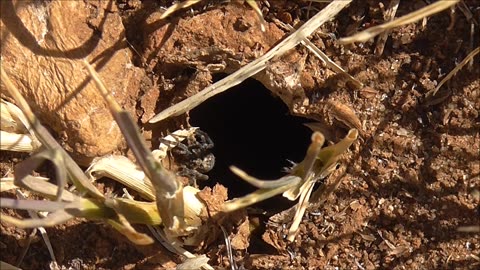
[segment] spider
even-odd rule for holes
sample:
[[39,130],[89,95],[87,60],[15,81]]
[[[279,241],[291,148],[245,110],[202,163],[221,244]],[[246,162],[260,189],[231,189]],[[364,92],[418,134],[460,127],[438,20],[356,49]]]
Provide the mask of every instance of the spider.
[[210,151],[214,145],[208,134],[198,128],[193,135],[188,138],[185,143],[180,143],[171,151],[174,158],[180,168],[177,174],[188,178],[190,184],[196,187],[197,185],[197,179],[204,181],[209,179],[208,175],[205,175],[214,167],[215,161],[215,156]]

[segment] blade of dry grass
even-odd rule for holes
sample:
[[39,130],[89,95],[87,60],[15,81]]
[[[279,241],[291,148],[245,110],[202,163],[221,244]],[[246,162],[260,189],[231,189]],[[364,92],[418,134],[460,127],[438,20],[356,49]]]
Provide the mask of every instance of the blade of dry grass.
[[[300,198],[296,208],[296,210],[291,227],[289,229],[287,236],[287,240],[293,242],[302,218],[309,204],[315,182],[324,178],[335,170],[335,164],[340,157],[358,137],[358,132],[356,129],[352,129],[343,140],[336,144],[322,149],[318,155],[318,160],[319,158],[321,168],[316,170],[316,175],[310,175],[299,190]],[[335,184],[327,189],[321,187],[322,195],[325,191],[327,192],[326,197],[337,188],[340,183],[342,178],[339,178]],[[297,195],[288,190],[284,195],[292,196]],[[317,193],[316,191],[313,196],[316,200]]]
[[285,191],[294,187],[299,184],[302,179],[296,176],[291,182],[279,187],[271,189],[259,189],[243,197],[234,199],[230,201],[228,201],[224,204],[223,211],[228,212],[234,211],[254,204],[280,194]]
[[[337,161],[340,157],[350,146],[358,137],[358,131],[355,129],[351,129],[345,138],[338,143],[321,149],[315,157],[316,158],[314,166],[316,166],[310,170],[316,173],[313,178],[306,174],[304,179],[309,179],[314,182],[324,178],[329,174],[335,169],[335,165]],[[301,194],[307,190],[309,186],[308,181],[304,181],[302,185],[297,186],[285,192],[283,196],[291,200],[297,199]],[[293,168],[293,173],[295,174],[304,170],[303,162]]]
[[[25,178],[22,184],[28,190],[36,193],[40,195],[49,199],[54,199],[56,194],[57,186],[47,181],[49,179],[38,177],[30,176]],[[70,202],[74,200],[77,196],[67,190],[62,193],[62,201]]]
[[[384,50],[385,45],[391,30],[387,30],[380,34],[380,35],[377,40],[377,42],[374,53],[377,55],[382,55]],[[400,1],[401,0],[391,0],[385,14],[385,20],[388,21],[392,21],[394,18],[398,8]]]
[[458,233],[459,232],[474,233],[480,233],[480,225],[473,225],[469,226],[461,226],[457,228]]
[[231,269],[232,270],[237,270],[238,268],[234,259],[233,254],[231,242],[229,237],[224,227],[220,225],[220,227],[222,231],[224,237],[227,254],[229,261]]
[[385,23],[381,25],[372,27],[353,35],[349,37],[341,38],[339,41],[340,44],[348,44],[356,42],[365,42],[374,37],[384,32],[397,27],[407,24],[415,22],[421,19],[432,15],[442,11],[458,3],[461,0],[451,0],[447,1],[438,1],[416,11],[408,14],[392,21]]
[[274,57],[278,57],[294,47],[311,34],[324,23],[332,18],[349,4],[352,0],[338,0],[331,3],[308,21],[266,53],[250,63],[241,68],[227,77],[208,87],[196,94],[166,109],[149,120],[150,123],[155,123],[172,116],[176,116],[186,112],[196,107],[206,100],[214,96],[227,90],[232,87],[241,83],[241,82],[263,70]]
[[19,228],[26,229],[26,228],[49,227],[55,226],[55,225],[67,222],[69,220],[74,218],[75,216],[63,210],[59,210],[42,219],[29,219],[23,220],[19,219],[0,213],[0,218],[5,222],[13,225]]
[[431,91],[426,94],[426,98],[431,98],[436,95],[436,94],[441,87],[449,80],[461,69],[471,60],[480,52],[480,47],[477,47],[477,48],[468,54],[457,66],[444,77],[434,90]]
[[[119,126],[129,146],[132,150],[136,159],[151,182],[155,192],[155,198],[156,212],[160,217],[166,231],[171,237],[190,235],[202,225],[200,218],[200,213],[206,206],[197,198],[196,193],[200,190],[187,186],[184,188],[174,174],[161,166],[146,147],[146,143],[139,130],[129,113],[121,109],[107,89],[92,66],[85,59],[83,62],[94,81],[99,91],[106,102],[111,112],[113,117]],[[118,216],[115,220],[108,220],[109,223],[131,240],[142,244],[146,242],[143,236],[133,231],[128,224],[128,222],[133,222],[138,214],[134,214],[131,210],[138,208],[139,202],[131,202],[125,203],[122,199],[111,200],[109,199],[104,201],[110,208],[115,210]],[[147,213],[147,216],[153,217],[154,213]],[[149,224],[146,220],[142,220],[142,223]]]
[[[468,45],[469,50],[473,51],[474,45],[475,26],[479,27],[479,23],[478,21],[465,3],[465,1],[461,0],[459,4],[457,6],[464,15],[466,19],[470,22],[470,30],[469,47]],[[474,60],[470,61],[468,67],[469,71],[472,71],[473,65],[473,61]]]
[[154,188],[157,206],[165,226],[171,231],[179,230],[186,225],[184,219],[185,215],[184,211],[182,185],[173,173],[163,168],[155,159],[150,151],[147,147],[138,127],[129,113],[120,107],[108,90],[93,67],[84,58],[83,63],[96,85],[100,93],[106,102],[110,111],[126,140],[128,145],[132,150],[137,161],[142,169],[150,180]]
[[253,177],[236,167],[232,167],[232,171],[245,181],[259,188],[259,189],[243,197],[234,199],[225,203],[223,211],[228,212],[243,208],[256,203],[267,199],[279,194],[283,193],[283,196],[291,200],[295,200],[300,197],[301,201],[299,202],[297,218],[301,218],[308,202],[313,185],[320,179],[325,177],[335,169],[335,165],[339,158],[358,137],[358,131],[355,129],[351,129],[345,138],[336,144],[322,149],[324,138],[321,133],[315,132],[312,136],[312,142],[307,150],[305,159],[294,167],[289,174],[277,180],[270,181],[262,180]]
[[309,187],[309,183],[314,181],[314,176],[317,172],[313,169],[315,169],[318,157],[322,150],[322,147],[325,141],[324,135],[319,132],[314,132],[312,135],[312,142],[307,150],[305,158],[302,162],[296,165],[292,170],[292,174],[300,176],[302,179],[302,183],[293,187],[293,188],[286,190],[282,195],[288,199],[292,201],[297,199],[305,190],[305,188]]
[[247,4],[254,10],[257,15],[258,19],[260,23],[260,27],[262,32],[265,32],[266,30],[266,23],[263,16],[262,12],[257,4],[255,0],[246,0]]
[[12,177],[5,177],[0,179],[0,192],[4,192],[10,190],[18,188],[14,183],[14,178]]
[[94,81],[99,91],[104,99],[107,103],[111,113],[119,126],[127,141],[127,143],[132,150],[139,164],[152,182],[156,188],[169,194],[169,196],[174,196],[182,185],[173,176],[169,175],[167,171],[163,169],[159,163],[155,161],[150,151],[149,151],[137,125],[128,112],[122,109],[109,92],[93,67],[85,60],[83,62]]
[[[158,241],[170,251],[173,253],[184,256],[188,259],[195,259],[197,256],[186,250],[182,247],[180,245],[178,241],[172,241],[166,236],[164,232],[157,227],[150,226],[148,227],[150,231]],[[211,267],[208,263],[206,263],[201,266],[202,269],[208,270],[212,270],[215,268]]]
[[[154,202],[141,202],[132,200],[117,198],[109,198],[103,201],[97,199],[87,198],[81,198],[72,194],[70,195],[75,198],[70,202],[62,202],[39,200],[24,200],[5,198],[0,198],[1,206],[14,209],[30,210],[50,212],[47,216],[41,218],[19,219],[0,213],[1,220],[20,228],[51,227],[65,222],[76,217],[86,218],[89,220],[101,220],[111,225],[135,244],[142,245],[151,244],[151,239],[147,236],[134,230],[130,224],[133,223],[155,225],[159,225],[162,221]],[[50,198],[53,195],[50,189]],[[69,194],[66,190],[64,194]]]
[[2,99],[1,98],[0,107],[0,128],[2,131],[19,133],[23,133],[27,132],[25,126],[18,122],[12,114],[12,113],[8,107],[8,104],[10,104],[16,107],[16,106]]
[[36,149],[34,143],[32,139],[29,135],[23,134],[12,133],[0,130],[0,150],[31,153]]
[[286,176],[276,180],[261,180],[247,174],[247,173],[235,166],[230,166],[230,170],[245,181],[254,186],[258,188],[268,189],[277,188],[283,186],[287,184],[291,184],[293,182],[298,181],[302,178],[295,176]]
[[307,181],[307,182],[304,186],[304,190],[300,195],[299,201],[296,206],[296,209],[295,214],[287,235],[287,240],[291,242],[293,242],[295,236],[297,232],[302,219],[305,212],[307,208],[309,203],[309,199],[314,187],[315,181]]
[[0,104],[1,112],[1,130],[18,133],[25,134],[29,132],[32,137],[34,137],[34,133],[27,119],[27,118],[18,106],[2,99]]
[[345,138],[336,144],[323,148],[324,136],[318,132],[314,132],[312,136],[312,142],[307,150],[305,158],[302,162],[293,167],[290,174],[272,183],[262,183],[265,182],[248,175],[237,167],[232,169],[238,176],[260,189],[243,197],[232,200],[225,203],[223,211],[230,212],[248,206],[276,195],[283,192],[283,196],[291,200],[299,199],[295,208],[295,212],[292,223],[287,236],[287,241],[293,241],[305,212],[310,202],[310,198],[315,184],[318,180],[323,179],[335,170],[336,164],[343,153],[351,146],[358,136],[358,130],[352,128]]
[[34,200],[23,200],[8,198],[0,198],[2,208],[19,209],[23,210],[25,209],[37,211],[53,212],[58,210],[63,209],[70,203],[66,202],[44,201],[40,204]]
[[176,3],[172,5],[164,11],[164,13],[160,16],[160,20],[163,19],[164,19],[172,14],[177,11],[182,9],[187,8],[201,1],[202,0],[187,0],[182,2]]
[[[341,74],[347,78],[353,83],[355,87],[360,88],[364,87],[362,83],[348,73],[340,66],[333,61],[322,51],[312,42],[307,38],[301,41],[301,44],[311,51],[314,55],[323,61],[327,66],[329,68],[336,72],[336,73]],[[281,26],[290,31],[294,31],[295,30],[291,25],[283,23],[283,22],[277,19],[274,19],[275,23]]]
[[[32,172],[47,160],[53,163],[55,168],[55,177],[58,183],[57,193],[56,200],[59,201],[62,199],[62,194],[64,190],[66,182],[67,176],[67,172],[65,168],[64,161],[61,155],[61,151],[52,151],[49,149],[45,149],[35,153],[24,161],[20,163],[15,166],[15,172],[14,172],[16,184],[20,186],[26,178],[33,177],[29,174]],[[45,182],[40,182],[43,184]]]
[[109,224],[114,228],[125,236],[132,242],[138,245],[149,245],[153,243],[154,241],[151,237],[146,234],[137,232],[123,215],[118,214],[118,218],[119,220],[108,219],[107,222]]
[[[46,231],[44,227],[40,227],[36,228],[40,233],[43,240],[46,246],[50,256],[53,263],[57,264],[56,258],[50,240]],[[27,211],[31,218],[37,219],[40,218],[38,214],[30,209],[27,210]],[[21,198],[22,199],[26,199],[26,195],[21,192],[21,191],[17,189],[16,192],[17,196]]]
[[[15,265],[20,266],[22,263],[26,255],[27,254],[31,244],[37,233],[37,229],[35,228],[33,228],[30,234],[29,234],[26,242],[17,258]],[[4,269],[2,268],[0,267],[0,269]]]
[[93,181],[103,177],[107,177],[122,184],[123,185],[134,190],[139,193],[143,198],[151,201],[155,201],[155,193],[149,179],[148,179],[143,171],[138,169],[138,167],[130,160],[126,157],[123,156],[111,155],[94,160],[90,166],[86,171],[86,173],[90,178]]

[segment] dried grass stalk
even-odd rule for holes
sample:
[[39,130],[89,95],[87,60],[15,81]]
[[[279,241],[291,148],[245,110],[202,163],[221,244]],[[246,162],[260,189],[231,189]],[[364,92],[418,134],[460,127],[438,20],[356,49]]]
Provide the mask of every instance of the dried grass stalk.
[[[363,83],[362,83],[358,80],[345,71],[342,67],[337,64],[332,60],[322,51],[313,43],[307,38],[303,39],[300,43],[312,52],[312,53],[324,62],[327,66],[327,67],[331,69],[337,73],[341,74],[350,80],[357,88],[361,88],[363,87]],[[293,31],[294,29],[291,25],[287,24],[284,23],[277,19],[274,19],[276,23],[289,30],[289,31]]]
[[296,206],[294,218],[288,234],[287,240],[293,241],[304,213],[309,204],[311,194],[314,186],[317,181],[324,178],[335,170],[336,164],[340,157],[351,145],[358,138],[358,130],[352,128],[345,138],[336,144],[321,149],[325,139],[323,135],[316,131],[312,136],[312,142],[307,150],[304,160],[293,167],[289,174],[277,180],[269,181],[257,179],[247,174],[236,167],[232,167],[232,171],[247,182],[259,188],[258,190],[243,197],[229,201],[224,204],[224,211],[228,212],[245,207],[274,196],[283,193],[283,196],[291,200],[300,199]]
[[134,164],[131,160],[123,156],[111,155],[94,160],[91,165],[87,170],[86,173],[92,181],[94,181],[102,177],[108,177],[139,193],[143,198],[151,201],[155,201],[155,194],[151,183],[142,170],[138,169],[138,166]]
[[[384,31],[386,32],[381,33],[377,40],[377,42],[374,53],[377,55],[382,55],[384,50],[385,45],[391,30]],[[388,7],[386,12],[385,13],[385,20],[388,21],[392,21],[394,18],[398,8],[400,1],[401,0],[391,0]]]
[[477,48],[468,54],[459,64],[444,77],[434,90],[431,91],[426,94],[426,97],[432,98],[431,97],[435,96],[439,89],[449,80],[461,69],[480,52],[480,47],[477,47]]
[[432,15],[442,11],[458,3],[461,0],[452,0],[450,1],[438,1],[416,11],[408,14],[392,21],[385,23],[381,25],[369,28],[368,29],[348,37],[343,38],[339,40],[339,44],[348,44],[356,42],[365,42],[374,37],[384,32],[400,26],[415,22],[421,19]]
[[0,130],[0,150],[3,150],[19,152],[25,152],[29,153],[33,151],[38,148],[30,136],[25,134],[21,134],[6,132]]

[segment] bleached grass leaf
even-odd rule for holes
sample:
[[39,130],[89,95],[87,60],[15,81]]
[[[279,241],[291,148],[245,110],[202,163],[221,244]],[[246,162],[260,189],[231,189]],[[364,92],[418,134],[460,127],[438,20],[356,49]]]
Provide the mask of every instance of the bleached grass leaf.
[[[48,235],[44,227],[39,227],[37,228],[40,233],[49,253],[52,260],[52,262],[55,266],[57,264],[55,255],[53,249],[53,248]],[[30,209],[27,210],[31,218],[39,218],[39,214],[35,211],[34,211]],[[26,195],[18,189],[16,191],[17,196],[21,198],[22,199],[26,199]]]
[[356,42],[365,42],[374,37],[384,32],[397,27],[411,23],[415,22],[421,19],[432,15],[442,11],[458,3],[461,0],[451,0],[449,1],[438,1],[422,8],[414,12],[408,13],[408,14],[389,22],[376,26],[372,27],[353,35],[349,37],[341,38],[339,41],[340,44],[348,44]]
[[163,14],[161,15],[160,19],[164,19],[166,18],[175,12],[179,10],[187,8],[201,1],[202,0],[187,0],[185,1],[184,1],[177,3],[174,4],[165,10]]
[[259,189],[243,197],[235,199],[228,201],[224,204],[224,211],[229,212],[237,210],[254,204],[280,194],[285,191],[299,184],[301,180],[301,178],[295,176],[291,176],[291,182],[283,186],[271,189]]
[[249,175],[245,172],[237,167],[233,166],[230,166],[230,170],[235,174],[250,184],[258,188],[271,189],[280,187],[290,183],[293,181],[295,181],[297,177],[286,176],[276,180],[261,180]]
[[313,180],[315,173],[315,163],[317,162],[317,158],[325,141],[324,136],[319,132],[314,132],[311,138],[312,142],[309,146],[306,153],[304,160],[293,168],[291,173],[298,176],[302,178],[302,184],[297,185],[283,193],[283,196],[290,200],[296,200],[301,192],[303,191],[304,187],[308,181]]
[[68,202],[60,202],[44,200],[44,201],[29,200],[23,199],[1,198],[0,197],[0,201],[2,208],[18,209],[23,210],[31,210],[38,211],[53,212],[58,210],[63,209],[68,205]]
[[137,232],[131,225],[123,216],[119,215],[119,221],[110,219],[106,221],[109,224],[119,232],[125,236],[132,242],[138,245],[148,245],[153,243],[154,241],[151,237],[145,234]]
[[320,171],[321,172],[320,177],[326,177],[325,173],[331,173],[327,171],[336,163],[338,159],[352,144],[358,137],[358,129],[350,129],[346,137],[336,144],[323,148],[318,155],[318,159],[321,163],[323,167]]
[[14,179],[15,178],[11,177],[0,178],[0,192],[2,192],[18,188],[14,183]]
[[153,156],[148,148],[139,128],[129,113],[122,109],[108,90],[96,71],[85,58],[83,62],[93,80],[98,90],[108,105],[109,110],[124,136],[138,163],[149,179],[155,192],[155,197],[158,210],[161,216],[166,229],[174,232],[178,230],[181,231],[186,224],[183,219],[185,215],[182,194],[183,186],[174,174],[163,167]]
[[0,130],[0,150],[12,151],[17,152],[24,152],[29,153],[33,152],[37,148],[34,143],[30,135],[13,133]]
[[295,215],[291,226],[288,233],[288,240],[293,241],[298,229],[300,223],[308,205],[315,183],[335,170],[335,165],[340,157],[351,145],[358,138],[358,130],[352,128],[348,133],[346,137],[336,144],[322,149],[325,138],[320,132],[313,132],[311,139],[312,141],[307,150],[304,160],[300,163],[294,166],[288,175],[277,180],[269,181],[261,180],[251,176],[238,168],[232,166],[231,170],[241,178],[259,189],[245,196],[226,202],[224,206],[224,211],[228,212],[243,208],[282,193],[284,197],[293,200],[299,199],[295,209]]
[[304,186],[301,193],[300,192],[300,197],[299,201],[296,206],[296,210],[295,215],[293,219],[291,227],[289,229],[287,236],[287,240],[289,241],[293,241],[299,226],[307,207],[308,207],[309,201],[315,182],[313,181],[308,181]]
[[67,182],[67,175],[66,166],[62,157],[62,151],[55,149],[42,149],[44,150],[35,153],[31,156],[25,160],[15,166],[15,173],[14,171],[15,179],[15,183],[18,187],[21,185],[23,180],[31,176],[30,174],[35,170],[42,164],[47,160],[53,163],[55,168],[55,175],[58,185],[56,195],[56,200],[59,201],[62,199],[62,193],[64,192],[64,188]]
[[[306,38],[301,41],[301,44],[311,51],[313,54],[325,63],[327,67],[331,69],[337,73],[341,74],[350,80],[357,88],[363,88],[363,83],[362,83],[347,72],[340,66],[332,60],[312,42],[307,38]],[[283,23],[283,22],[277,19],[274,19],[276,23],[286,28],[290,31],[294,31],[295,30],[291,25]]]
[[426,95],[427,98],[431,98],[431,97],[435,96],[439,89],[449,80],[461,69],[472,59],[480,52],[480,47],[478,47],[472,51],[452,70],[444,77],[434,90],[428,92]]
[[126,157],[115,155],[111,155],[94,160],[91,165],[87,170],[86,173],[92,180],[96,180],[102,177],[108,177],[138,192],[145,199],[153,201],[155,200],[155,194],[151,183],[143,171],[138,168],[139,167]]
[[[54,199],[58,188],[58,186],[48,182],[46,178],[30,176],[30,175],[24,179],[18,187],[23,187],[31,191],[39,194],[50,199]],[[77,196],[66,190],[62,191],[62,201],[66,201],[69,202],[73,201]]]
[[0,129],[6,131],[17,133],[25,134],[30,131],[32,136],[31,128],[24,114],[18,106],[2,99],[0,104],[1,116],[0,120],[1,124]]
[[262,12],[257,4],[255,0],[246,0],[247,4],[250,5],[250,6],[255,12],[256,13],[260,23],[261,31],[264,32],[266,31],[266,23],[263,16]]
[[36,219],[19,219],[0,213],[1,220],[5,222],[13,225],[19,228],[25,229],[28,228],[47,227],[51,227],[65,222],[76,217],[64,210],[60,210],[50,214],[46,218]]

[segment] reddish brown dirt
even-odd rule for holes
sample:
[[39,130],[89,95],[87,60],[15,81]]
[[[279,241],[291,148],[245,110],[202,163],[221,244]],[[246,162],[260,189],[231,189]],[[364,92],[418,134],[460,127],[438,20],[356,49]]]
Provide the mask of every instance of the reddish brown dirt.
[[[330,139],[337,140],[343,136],[349,123],[328,115],[331,102],[345,104],[356,114],[363,130],[362,136],[341,162],[345,173],[334,174],[326,181],[330,183],[334,177],[342,177],[342,183],[323,205],[314,204],[308,209],[294,243],[284,241],[285,228],[289,227],[290,219],[263,224],[268,217],[251,216],[251,226],[264,231],[250,235],[247,226],[239,224],[234,253],[237,264],[250,269],[477,269],[480,265],[480,232],[458,232],[458,226],[480,225],[479,197],[474,194],[480,190],[480,66],[477,55],[471,69],[465,67],[443,87],[435,98],[425,97],[472,49],[480,45],[478,30],[471,41],[470,23],[457,8],[454,25],[447,11],[430,17],[424,26],[419,22],[393,30],[382,55],[374,55],[375,42],[345,46],[340,46],[328,33],[343,37],[383,21],[383,6],[388,6],[388,1],[365,0],[354,2],[334,20],[326,24],[310,39],[336,62],[367,87],[357,90],[339,76],[324,68],[320,61],[301,47],[281,58],[284,64],[306,60],[298,88],[282,92],[273,86],[268,87],[291,106],[300,99],[308,98],[309,104],[304,116],[323,122]],[[265,52],[287,33],[270,21],[275,17],[287,23],[305,20],[307,3],[303,1],[270,1],[270,8],[262,5],[269,29],[265,35],[259,30],[254,12],[247,6],[237,4],[197,6],[192,11],[180,11],[164,22],[157,22],[159,7],[171,5],[170,1],[117,0],[117,4],[125,26],[127,38],[136,50],[134,62],[151,76],[152,82],[141,88],[137,108],[138,123],[144,123],[155,113],[197,92],[211,83],[211,73],[233,71]],[[136,247],[110,227],[94,222],[74,221],[47,230],[61,265],[78,269],[161,269],[174,267],[180,260],[166,251],[158,244],[147,247]],[[1,224],[0,259],[14,264],[29,232]],[[20,266],[24,269],[48,269],[49,255],[43,243],[38,237]],[[220,234],[204,251],[211,259],[209,263],[218,268],[229,267],[224,241]],[[423,1],[400,1],[397,17],[426,5]],[[480,3],[473,1],[464,1],[477,19],[480,15]],[[2,162],[2,176],[13,165],[15,156],[7,156]],[[264,72],[256,77],[266,85],[266,77],[282,82]],[[164,130],[175,125],[174,120],[159,126]]]

